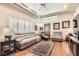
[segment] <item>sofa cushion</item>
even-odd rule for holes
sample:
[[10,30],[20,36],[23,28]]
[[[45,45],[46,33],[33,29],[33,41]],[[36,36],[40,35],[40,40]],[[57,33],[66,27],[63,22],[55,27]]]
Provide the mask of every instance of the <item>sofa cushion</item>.
[[14,38],[19,38],[24,37],[24,35],[15,35]]
[[26,38],[23,40],[19,42],[22,44],[27,43],[33,41],[35,39],[29,38],[26,39]]
[[27,37],[19,37],[21,38],[16,38],[16,41],[21,41]]

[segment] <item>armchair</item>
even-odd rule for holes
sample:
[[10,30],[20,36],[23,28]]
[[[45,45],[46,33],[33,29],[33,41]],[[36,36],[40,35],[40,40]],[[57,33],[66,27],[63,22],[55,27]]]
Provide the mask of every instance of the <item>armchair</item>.
[[48,40],[49,38],[50,37],[43,32],[41,35],[40,33],[41,39]]

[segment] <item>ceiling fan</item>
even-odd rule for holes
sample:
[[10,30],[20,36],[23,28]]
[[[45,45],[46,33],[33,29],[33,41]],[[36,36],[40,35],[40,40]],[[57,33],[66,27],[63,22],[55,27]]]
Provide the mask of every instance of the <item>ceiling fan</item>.
[[43,9],[48,10],[47,8],[47,4],[45,3],[41,3],[40,6],[42,6],[38,9],[41,10]]

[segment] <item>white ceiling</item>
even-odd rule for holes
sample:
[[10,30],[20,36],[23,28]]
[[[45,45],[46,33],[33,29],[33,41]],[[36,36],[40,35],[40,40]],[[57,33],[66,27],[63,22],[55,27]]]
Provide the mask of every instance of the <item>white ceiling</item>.
[[[44,8],[43,6],[42,8],[40,4],[42,3],[22,3],[31,9],[39,15],[42,15],[40,16],[44,15],[56,12],[58,12],[62,11],[66,9],[68,4],[66,3],[46,3],[46,7]],[[41,8],[41,9],[40,10],[40,8]]]

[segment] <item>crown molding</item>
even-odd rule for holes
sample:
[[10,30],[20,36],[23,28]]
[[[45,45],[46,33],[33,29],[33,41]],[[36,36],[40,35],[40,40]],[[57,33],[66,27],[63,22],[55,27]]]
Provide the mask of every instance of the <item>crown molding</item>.
[[29,15],[30,16],[37,18],[39,17],[39,16],[35,14],[35,13],[30,11],[30,10],[27,9],[29,8],[25,9],[26,8],[22,7],[23,6],[21,2],[20,4],[14,3],[10,3],[10,5],[11,5],[18,8],[18,9],[23,11],[24,13]]
[[24,10],[24,12],[29,14],[33,16],[34,17],[40,18],[44,18],[53,16],[63,14],[74,12],[76,8],[77,4],[75,3],[70,3],[68,4],[66,9],[62,11],[52,13],[44,15],[40,15],[34,11],[24,4],[22,3],[14,3],[11,5],[14,5],[18,7],[23,10]]

